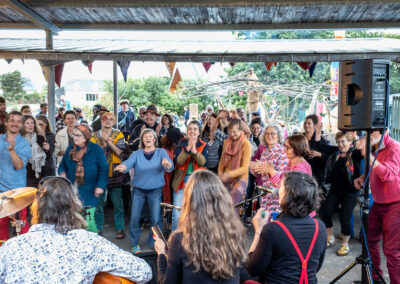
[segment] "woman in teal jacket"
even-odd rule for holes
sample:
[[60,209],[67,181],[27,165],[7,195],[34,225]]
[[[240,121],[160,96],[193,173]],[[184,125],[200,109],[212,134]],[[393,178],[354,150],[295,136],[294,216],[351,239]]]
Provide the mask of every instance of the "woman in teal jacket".
[[74,144],[68,147],[59,166],[58,171],[59,175],[67,178],[78,187],[78,191],[82,204],[86,211],[86,220],[88,224],[88,230],[97,233],[97,230],[94,219],[94,214],[98,201],[99,196],[102,194],[107,187],[108,171],[108,164],[104,152],[101,147],[91,142],[90,143],[91,133],[90,129],[86,124],[82,124],[75,127],[73,131],[73,136]]

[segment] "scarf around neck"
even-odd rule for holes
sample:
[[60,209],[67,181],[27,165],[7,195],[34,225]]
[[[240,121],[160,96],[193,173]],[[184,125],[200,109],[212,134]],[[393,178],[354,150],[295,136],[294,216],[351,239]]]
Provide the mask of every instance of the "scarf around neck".
[[79,150],[75,144],[70,152],[70,156],[73,161],[77,163],[75,173],[75,181],[80,185],[84,184],[84,169],[83,162],[82,160],[87,151],[88,144],[87,142],[83,148],[82,146]]
[[42,168],[45,164],[46,158],[46,154],[42,148],[41,148],[37,142],[37,135],[34,131],[31,135],[25,135],[25,139],[29,142],[32,150],[32,157],[29,162],[31,163],[32,167],[32,169],[35,173],[35,178],[39,178]]
[[225,140],[224,148],[222,156],[223,167],[225,168],[231,160],[230,169],[231,171],[240,167],[242,151],[241,152],[242,148],[243,141],[245,138],[244,134],[240,134],[242,135],[235,141],[230,137]]

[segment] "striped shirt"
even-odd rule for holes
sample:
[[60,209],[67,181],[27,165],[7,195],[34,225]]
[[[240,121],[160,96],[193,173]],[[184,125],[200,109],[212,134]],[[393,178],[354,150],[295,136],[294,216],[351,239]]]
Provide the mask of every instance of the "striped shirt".
[[306,161],[305,160],[293,166],[290,165],[290,164],[281,172],[276,172],[274,176],[272,176],[270,180],[272,183],[274,187],[279,188],[283,177],[284,172],[293,171],[298,171],[306,173],[311,176],[312,176],[312,170],[310,164]]

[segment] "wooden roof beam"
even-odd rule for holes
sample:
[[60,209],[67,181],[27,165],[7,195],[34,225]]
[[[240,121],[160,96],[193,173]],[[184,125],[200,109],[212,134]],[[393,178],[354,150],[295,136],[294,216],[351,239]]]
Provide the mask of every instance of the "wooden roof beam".
[[[55,23],[63,30],[118,30],[141,31],[153,30],[154,31],[227,31],[250,30],[323,30],[344,29],[348,30],[369,29],[377,29],[400,28],[400,21],[388,21],[382,22],[376,21],[370,22],[349,22],[345,23],[341,22],[313,23],[285,23],[263,24],[123,24],[115,23],[93,24],[80,23],[72,24],[67,24]],[[38,29],[38,25],[27,22],[23,23],[0,22],[0,29]]]
[[18,0],[2,0],[2,2],[14,10],[21,14],[29,20],[35,25],[40,28],[45,30],[49,30],[56,34],[61,31],[61,29],[43,17],[35,11],[29,6],[22,2]]

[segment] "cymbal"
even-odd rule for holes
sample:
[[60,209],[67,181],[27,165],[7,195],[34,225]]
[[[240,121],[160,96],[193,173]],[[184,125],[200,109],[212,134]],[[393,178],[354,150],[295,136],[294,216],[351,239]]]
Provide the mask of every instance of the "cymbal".
[[1,194],[0,195],[0,218],[2,218],[13,214],[25,208],[29,205],[35,200],[36,196],[37,189],[32,187],[22,187],[24,188],[19,188],[7,191]]

